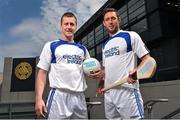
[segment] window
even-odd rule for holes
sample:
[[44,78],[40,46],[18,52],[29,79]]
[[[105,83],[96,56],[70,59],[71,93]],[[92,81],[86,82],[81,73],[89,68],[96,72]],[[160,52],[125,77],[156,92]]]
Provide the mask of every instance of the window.
[[104,38],[105,38],[109,36],[108,32],[106,28],[104,28]]
[[141,0],[130,0],[128,3],[128,7],[130,8],[131,7],[139,1]]
[[87,47],[88,47],[87,41],[87,37],[86,36],[81,40],[81,44]]
[[103,43],[99,45],[96,47],[96,57],[98,60],[102,60],[102,47]]
[[128,20],[127,15],[127,5],[124,5],[123,7],[118,10],[118,12],[121,18],[121,23],[120,23],[122,26],[127,25]]
[[145,15],[145,4],[144,0],[132,0],[128,2],[128,6],[129,20],[131,22],[138,20],[140,18]]
[[90,48],[94,46],[94,31],[91,31],[88,35],[88,48]]
[[90,50],[89,49],[89,53],[91,57],[95,57],[95,48],[94,48]]
[[96,44],[102,41],[103,39],[103,25],[102,24],[100,25],[96,28],[95,29],[95,36]]
[[97,46],[96,49],[96,53],[98,54],[102,52],[102,44],[101,44]]
[[135,31],[139,33],[146,31],[148,29],[147,24],[147,19],[146,18],[142,20],[135,24],[131,26],[131,30]]

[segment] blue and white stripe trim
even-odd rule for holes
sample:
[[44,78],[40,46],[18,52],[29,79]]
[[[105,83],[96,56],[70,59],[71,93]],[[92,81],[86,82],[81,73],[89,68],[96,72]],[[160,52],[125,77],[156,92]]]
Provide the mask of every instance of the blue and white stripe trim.
[[133,89],[133,93],[134,93],[137,105],[140,117],[143,118],[144,118],[144,112],[142,104],[140,102],[139,95],[137,89]]
[[50,111],[53,99],[56,89],[54,88],[52,88],[51,91],[50,95],[47,101],[47,108],[48,114],[49,116],[49,111]]
[[77,46],[78,47],[83,50],[84,54],[85,57],[86,55],[86,50],[85,46],[84,46],[80,44],[76,43],[72,42],[74,43],[68,41],[60,40],[59,38],[59,40],[52,42],[50,46],[51,51],[52,55],[52,58],[51,63],[56,63],[56,60],[55,51],[58,46],[66,44],[71,45]]
[[127,46],[127,52],[128,52],[132,51],[131,38],[129,33],[125,32],[121,32],[116,35],[109,38],[105,43],[103,47],[104,48],[107,43],[112,40],[114,39],[112,38],[121,37],[119,38],[124,38],[126,42]]

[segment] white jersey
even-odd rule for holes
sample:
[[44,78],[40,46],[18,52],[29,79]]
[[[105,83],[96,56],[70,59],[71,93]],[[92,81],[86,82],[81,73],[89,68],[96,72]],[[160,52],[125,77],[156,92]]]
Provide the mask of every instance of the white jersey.
[[[105,86],[109,85],[115,82],[116,81],[128,76],[130,70],[133,70],[137,65],[137,57],[139,57],[140,58],[149,53],[149,52],[143,42],[139,35],[135,32],[131,31],[126,31],[120,30],[114,35],[109,38],[104,45],[103,50],[103,66],[105,66]],[[137,82],[134,84],[130,84],[126,83],[121,86],[123,86],[133,88],[139,88],[139,83]]]
[[42,69],[49,71],[49,79],[50,87],[52,88],[56,88],[68,90],[73,91],[80,92],[84,91],[87,87],[82,67],[82,63],[84,60],[85,59],[90,57],[89,53],[85,47],[79,44],[72,42],[60,40],[55,40],[45,44],[45,45],[40,56],[40,60],[37,66]]

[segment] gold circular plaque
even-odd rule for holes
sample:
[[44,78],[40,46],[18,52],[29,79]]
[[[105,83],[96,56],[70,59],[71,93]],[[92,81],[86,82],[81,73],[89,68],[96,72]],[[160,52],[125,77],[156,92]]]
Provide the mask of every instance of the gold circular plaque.
[[30,64],[26,62],[22,62],[18,64],[15,69],[15,74],[17,78],[21,80],[25,80],[31,76],[32,72],[32,68]]

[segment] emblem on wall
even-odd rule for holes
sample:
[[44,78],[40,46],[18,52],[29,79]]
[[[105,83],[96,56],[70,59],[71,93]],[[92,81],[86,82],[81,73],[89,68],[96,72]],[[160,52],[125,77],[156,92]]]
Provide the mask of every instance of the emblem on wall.
[[29,78],[31,76],[32,72],[32,66],[27,62],[22,62],[18,64],[15,69],[15,73],[16,77],[20,80],[25,80]]

